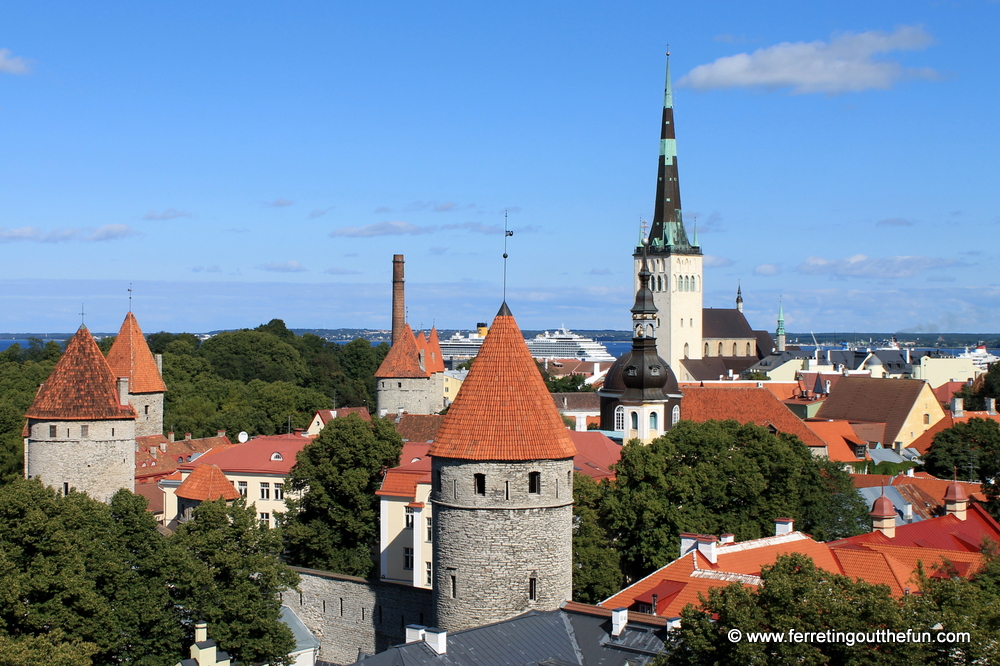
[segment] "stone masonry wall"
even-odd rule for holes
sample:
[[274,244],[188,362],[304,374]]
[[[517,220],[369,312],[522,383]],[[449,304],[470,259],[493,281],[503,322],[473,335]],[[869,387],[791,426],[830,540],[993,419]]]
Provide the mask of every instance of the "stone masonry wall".
[[[43,421],[29,420],[29,436],[25,444],[25,473],[28,478],[41,478],[44,484],[63,491],[66,486],[88,494],[95,499],[106,502],[121,488],[132,490],[134,486],[135,452],[135,422],[130,419],[101,421]],[[50,427],[55,427],[55,436],[50,436]],[[87,436],[82,435],[84,426],[87,430]]]
[[293,567],[301,576],[300,591],[291,590],[282,593],[282,603],[290,607],[321,643],[318,659],[339,664],[352,664],[357,660],[359,651],[373,654],[405,641],[405,625],[410,624],[432,624],[431,591],[425,589],[297,567]]
[[[520,462],[473,462],[435,458],[433,462],[434,542],[434,597],[436,626],[451,632],[507,619],[529,610],[555,610],[572,595],[572,460],[551,460]],[[528,493],[530,472],[539,472],[540,487],[537,493]],[[485,494],[477,493],[475,474],[484,474]]]
[[435,414],[443,410],[443,373],[438,373],[428,378],[386,378],[377,380],[377,396],[379,411],[386,410],[388,416],[396,415],[400,407],[410,414]]
[[129,394],[128,399],[137,413],[136,426],[136,437],[163,434],[163,413],[164,393],[145,393],[143,394]]

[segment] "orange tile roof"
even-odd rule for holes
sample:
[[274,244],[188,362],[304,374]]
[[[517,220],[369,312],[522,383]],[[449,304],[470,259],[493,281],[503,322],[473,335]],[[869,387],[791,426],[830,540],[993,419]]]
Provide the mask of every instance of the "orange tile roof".
[[848,421],[842,420],[805,420],[806,425],[826,443],[829,460],[837,462],[854,462],[860,460],[855,454],[855,447],[860,446],[867,448],[867,443],[858,437]]
[[764,388],[754,388],[702,387],[698,386],[682,389],[681,418],[699,422],[711,420],[723,420],[734,419],[741,423],[754,423],[763,427],[772,426],[778,431],[796,436],[808,446],[824,446],[824,442],[800,419],[771,392]]
[[419,351],[415,337],[408,324],[404,324],[403,329],[375,374],[376,378],[416,378],[429,377],[430,373],[420,368],[419,361]]
[[431,459],[428,455],[429,445],[422,443],[413,443],[405,442],[400,457],[400,465],[386,471],[381,487],[375,494],[381,496],[415,498],[418,484],[422,483],[431,484]]
[[574,459],[574,469],[591,477],[596,481],[600,481],[605,478],[614,479],[616,475],[612,468],[620,459],[622,446],[616,443],[602,433],[594,431],[568,431],[573,442],[577,449],[577,453]]
[[175,495],[182,498],[200,501],[215,500],[221,498],[227,500],[234,500],[240,497],[240,493],[217,466],[212,464],[198,464],[188,476],[175,491]]
[[882,584],[889,587],[893,596],[903,596],[905,587],[916,593],[918,586],[911,579],[913,571],[898,560],[889,555],[864,548],[833,548],[832,551],[842,568],[845,575],[853,579],[859,579],[872,584]]
[[165,392],[166,388],[151,352],[133,313],[129,311],[107,356],[107,361],[115,377],[129,377],[129,392],[134,394],[143,393],[158,393]]
[[142,482],[150,482],[166,476],[186,463],[190,462],[194,454],[221,451],[235,446],[224,436],[179,440],[171,442],[161,434],[135,438],[139,449],[135,454],[135,478]]
[[147,510],[152,513],[163,513],[164,509],[164,491],[157,484],[151,483],[142,483],[136,482],[134,488],[135,494],[145,497],[148,501]]
[[514,319],[505,302],[494,320],[461,390],[450,407],[430,451],[433,456],[471,460],[535,460],[572,458],[576,450]]
[[48,378],[39,388],[36,398],[26,413],[27,418],[41,420],[88,420],[133,419],[137,416],[131,405],[120,405],[116,379],[99,348],[86,327],[82,326],[69,341],[66,349]]
[[956,392],[960,390],[966,386],[966,382],[962,381],[949,381],[933,389],[933,392],[936,398],[946,407],[950,406],[951,400]]
[[320,417],[323,424],[326,425],[332,419],[340,417],[345,417],[352,413],[356,413],[363,421],[371,422],[371,417],[366,406],[360,407],[341,407],[333,410],[327,409],[321,409],[316,412]]
[[429,374],[444,372],[445,368],[439,343],[439,339],[437,335],[436,328],[432,328],[429,334],[425,335],[422,331],[416,338],[418,349],[425,351],[425,366]]

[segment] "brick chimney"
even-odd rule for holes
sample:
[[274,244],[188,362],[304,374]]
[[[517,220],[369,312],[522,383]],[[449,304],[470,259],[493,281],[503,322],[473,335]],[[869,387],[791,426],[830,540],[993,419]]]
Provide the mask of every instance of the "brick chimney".
[[404,255],[396,253],[393,257],[392,302],[392,343],[395,344],[399,335],[401,332],[405,323],[404,275]]

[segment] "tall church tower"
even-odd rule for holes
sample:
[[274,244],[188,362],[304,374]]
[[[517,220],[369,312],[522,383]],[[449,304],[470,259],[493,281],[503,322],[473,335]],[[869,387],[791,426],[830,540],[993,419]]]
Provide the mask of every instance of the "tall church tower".
[[136,429],[136,437],[163,434],[163,415],[164,395],[166,388],[162,378],[162,361],[160,356],[154,357],[148,346],[134,314],[129,311],[107,356],[107,362],[115,377],[128,377],[129,400],[137,414]]
[[41,478],[42,482],[64,493],[74,490],[85,492],[95,499],[108,502],[118,489],[134,489],[136,414],[129,402],[128,377],[116,378],[89,331],[82,325],[70,341],[49,377],[39,388],[36,398],[26,413],[28,434],[25,440],[25,473],[28,478]]
[[[696,232],[690,241],[683,224],[678,177],[678,171],[669,62],[668,54],[661,131],[656,198],[653,221],[649,235],[650,286],[660,317],[660,334],[657,344],[658,354],[668,362],[682,380],[691,379],[681,360],[687,358],[702,359],[703,259]],[[639,290],[639,274],[642,269],[643,255],[642,246],[637,246],[634,253],[635,289]]]
[[501,621],[530,610],[555,610],[572,595],[573,456],[577,453],[513,317],[505,302],[496,316],[468,376],[448,412],[431,447],[434,545],[433,599],[438,627],[450,632]]

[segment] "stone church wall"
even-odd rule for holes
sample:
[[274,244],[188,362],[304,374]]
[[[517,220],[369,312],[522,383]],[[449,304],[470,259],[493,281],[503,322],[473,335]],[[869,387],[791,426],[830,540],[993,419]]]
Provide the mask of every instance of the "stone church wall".
[[290,607],[321,643],[318,659],[338,664],[352,664],[357,660],[359,652],[373,654],[405,642],[405,626],[409,624],[433,624],[431,590],[297,567],[292,568],[302,576],[299,591],[291,590],[282,594],[282,603]]

